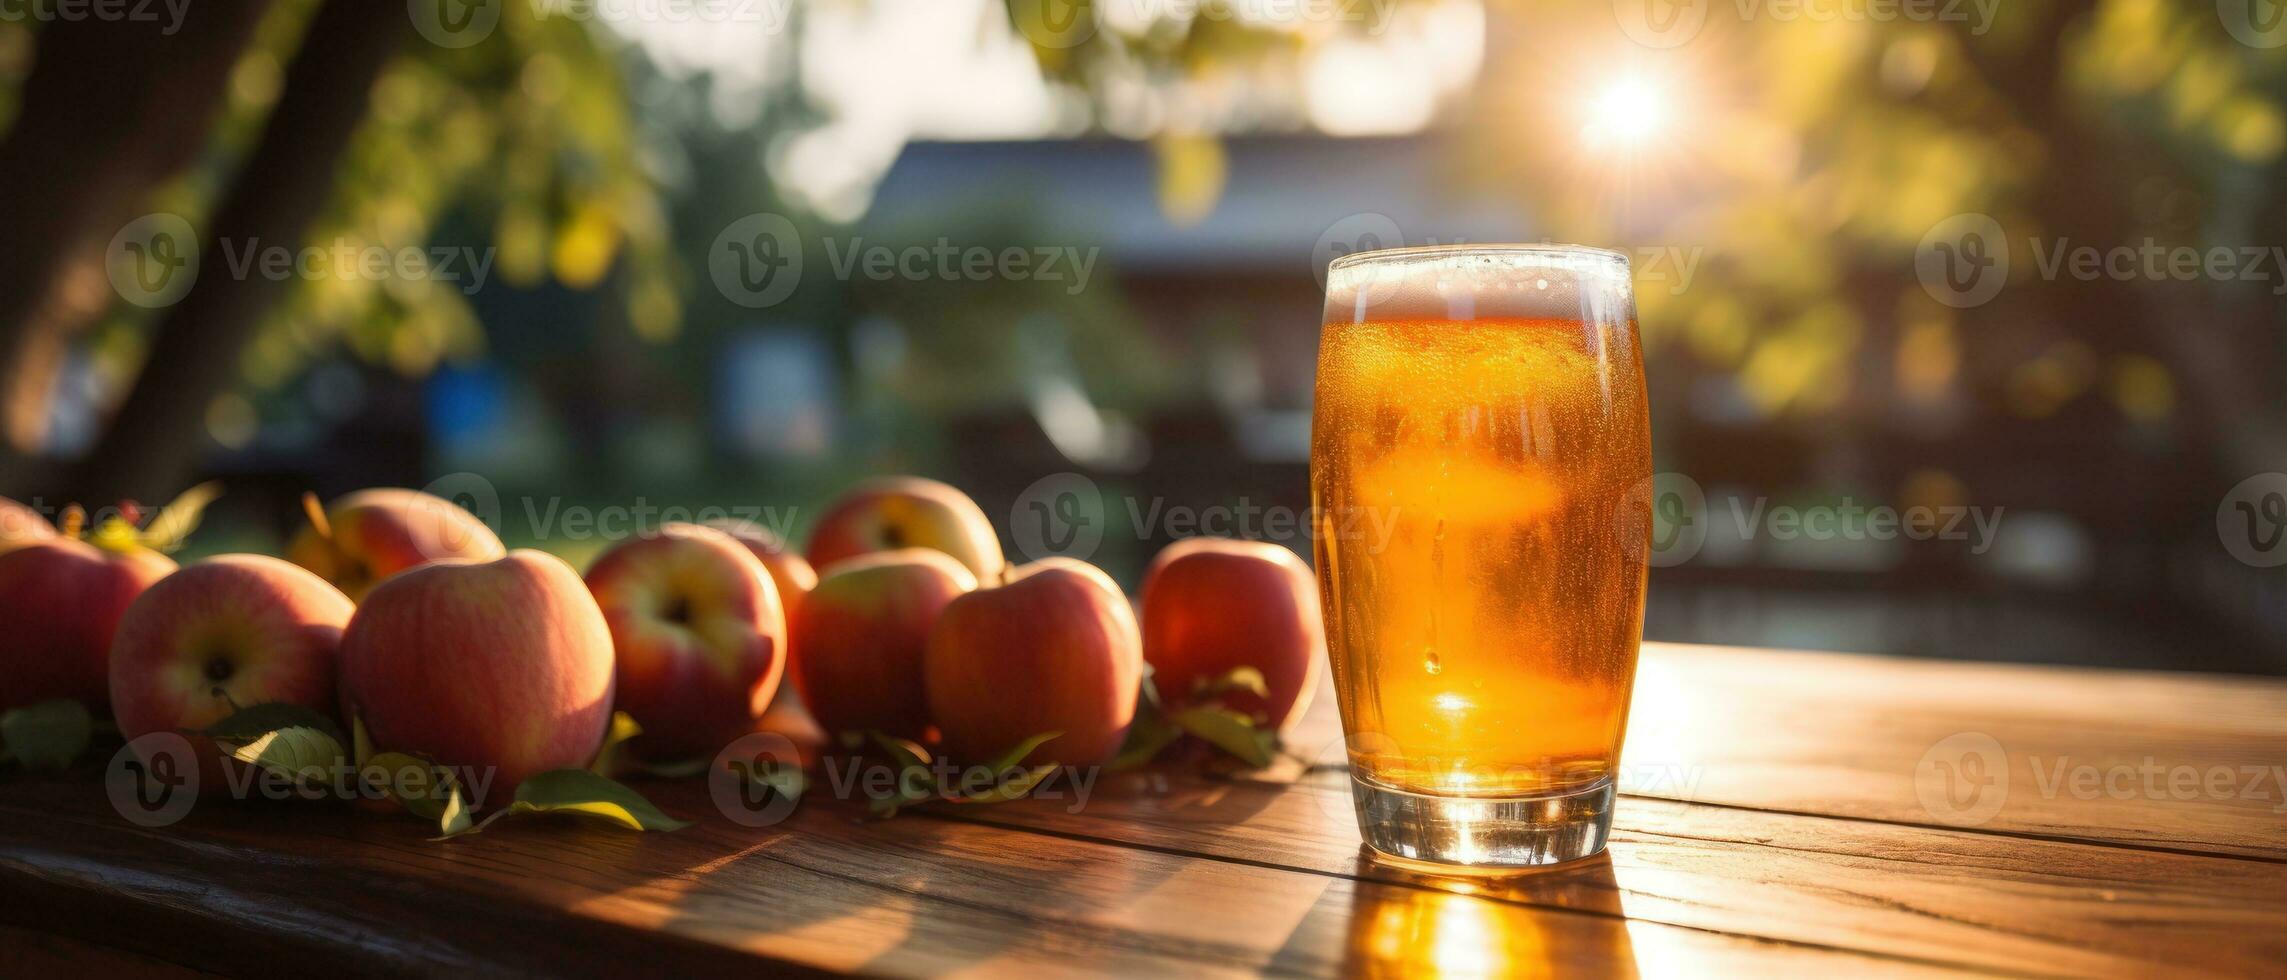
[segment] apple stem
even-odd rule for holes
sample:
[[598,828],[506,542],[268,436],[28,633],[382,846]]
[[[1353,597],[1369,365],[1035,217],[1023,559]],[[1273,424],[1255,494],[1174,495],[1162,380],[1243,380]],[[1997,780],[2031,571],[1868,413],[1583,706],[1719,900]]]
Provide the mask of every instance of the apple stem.
[[306,491],[301,498],[304,510],[313,527],[322,538],[331,539],[332,533],[329,520],[316,493]]
[[71,538],[78,538],[84,527],[86,519],[85,510],[79,505],[73,504],[66,507],[62,516],[62,525],[60,529],[63,536]]

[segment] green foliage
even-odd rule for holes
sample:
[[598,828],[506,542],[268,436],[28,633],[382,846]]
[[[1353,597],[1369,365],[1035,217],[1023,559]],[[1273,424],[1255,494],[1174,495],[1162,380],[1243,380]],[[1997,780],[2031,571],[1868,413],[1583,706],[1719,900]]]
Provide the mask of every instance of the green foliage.
[[930,802],[965,804],[1002,803],[1023,798],[1059,767],[1053,764],[1026,767],[1021,764],[1033,751],[1061,736],[1062,732],[1046,732],[1027,738],[978,766],[941,770],[928,749],[910,740],[871,730],[841,733],[839,740],[846,749],[858,750],[869,746],[896,767],[892,791],[869,800],[869,809],[876,817],[891,818],[908,806]]
[[330,772],[342,762],[345,754],[340,740],[314,727],[293,726],[266,732],[230,749],[232,757],[276,774],[298,785],[317,785],[325,782]]
[[505,816],[522,813],[568,813],[600,820],[632,830],[676,831],[690,824],[668,816],[634,790],[585,769],[563,769],[536,774],[518,786],[512,804],[474,824],[466,823],[466,811],[455,805],[445,813],[446,824],[440,828],[444,837],[481,831]]
[[0,714],[0,759],[11,759],[27,768],[61,770],[84,753],[92,737],[93,721],[86,707],[74,699],[59,699],[12,709]]

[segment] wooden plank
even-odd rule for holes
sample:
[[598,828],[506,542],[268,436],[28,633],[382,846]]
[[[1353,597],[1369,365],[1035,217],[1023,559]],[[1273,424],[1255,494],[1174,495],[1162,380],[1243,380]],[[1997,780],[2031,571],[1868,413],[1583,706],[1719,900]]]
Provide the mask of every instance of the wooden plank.
[[[1919,660],[1871,656],[1646,643],[1623,757],[1624,791],[1636,795],[1801,813],[2287,859],[2287,679]],[[1334,699],[1324,690],[1289,742],[1303,756],[1337,766],[1343,759]],[[1989,765],[1982,785],[1963,763]]]
[[[1169,771],[1107,775],[1087,802],[1036,800],[866,822],[851,806],[813,797],[785,824],[753,831],[718,818],[697,782],[646,784],[646,793],[701,824],[681,833],[638,835],[549,819],[438,844],[406,818],[315,807],[202,805],[185,824],[150,832],[120,821],[92,780],[7,784],[0,804],[0,922],[200,969],[241,972],[319,965],[354,972],[432,972],[467,961],[506,971],[603,972],[632,963],[678,973],[754,967],[903,974],[1097,971],[1201,974],[1369,972],[1913,972],[1944,969],[2026,973],[2261,972],[2287,955],[2287,863],[2261,800],[2078,797],[2039,791],[2054,751],[2064,760],[2276,758],[2287,729],[2277,682],[1649,646],[1628,761],[1656,758],[1689,771],[1670,791],[1714,806],[1636,795],[1623,800],[1610,860],[1505,880],[1433,878],[1389,869],[1360,852],[1340,772],[1288,764],[1258,778],[1220,783]],[[1928,747],[1957,731],[1982,731],[2006,745],[2009,797],[1982,826],[1941,828],[1915,791],[1913,771]],[[1300,729],[1340,756],[1337,727],[1322,707]]]
[[899,975],[1110,972],[1190,975],[1583,971],[1618,974],[1683,964],[1785,972],[1926,973],[1959,960],[1914,961],[1625,920],[1605,910],[1544,908],[1506,899],[1075,840],[920,818],[868,822],[846,805],[812,802],[775,828],[745,829],[711,814],[702,789],[687,783],[646,787],[667,808],[702,821],[681,833],[638,835],[563,819],[543,819],[449,842],[430,842],[412,820],[319,807],[201,805],[184,823],[153,831],[133,827],[110,814],[93,784],[16,786],[0,797],[0,889],[13,896],[0,919],[222,972],[341,969],[357,972],[434,972],[450,964],[559,973],[720,970],[752,965]]
[[91,974],[111,980],[166,980],[215,976],[162,960],[52,934],[11,927],[0,927],[0,976],[19,977],[53,977]]
[[1361,848],[1342,775],[1328,772],[1289,786],[1138,776],[1105,785],[1083,808],[1045,801],[927,811],[934,818],[1020,827],[1183,854],[1294,867],[1373,880],[1462,889],[1542,907],[1587,909],[1652,922],[1809,945],[1851,948],[1905,959],[1938,960],[1990,971],[2088,975],[2161,969],[2253,973],[2287,955],[2287,865],[2241,858],[2183,854],[1632,798],[1621,801],[1608,865],[1500,879],[1425,877],[1377,863]]

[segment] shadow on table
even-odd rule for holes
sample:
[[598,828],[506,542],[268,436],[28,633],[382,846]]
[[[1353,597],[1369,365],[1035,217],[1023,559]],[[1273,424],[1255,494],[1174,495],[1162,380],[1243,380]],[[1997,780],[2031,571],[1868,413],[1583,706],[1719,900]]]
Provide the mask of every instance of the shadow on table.
[[1356,873],[1361,880],[1351,896],[1342,972],[1348,975],[1383,976],[1463,975],[1468,976],[1537,976],[1555,974],[1636,976],[1635,954],[1610,861],[1604,855],[1561,869],[1500,877],[1434,875],[1389,865],[1361,846]]

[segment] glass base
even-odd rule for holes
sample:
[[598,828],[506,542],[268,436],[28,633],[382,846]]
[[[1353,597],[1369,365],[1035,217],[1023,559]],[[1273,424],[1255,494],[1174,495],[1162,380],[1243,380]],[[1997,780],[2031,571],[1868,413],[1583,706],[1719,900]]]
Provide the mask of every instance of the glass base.
[[1609,834],[1615,790],[1610,779],[1567,795],[1517,798],[1479,798],[1439,796],[1406,791],[1364,780],[1352,773],[1353,797],[1364,841],[1375,851],[1406,863],[1418,862],[1445,872],[1496,872],[1544,867],[1592,857],[1604,850]]

